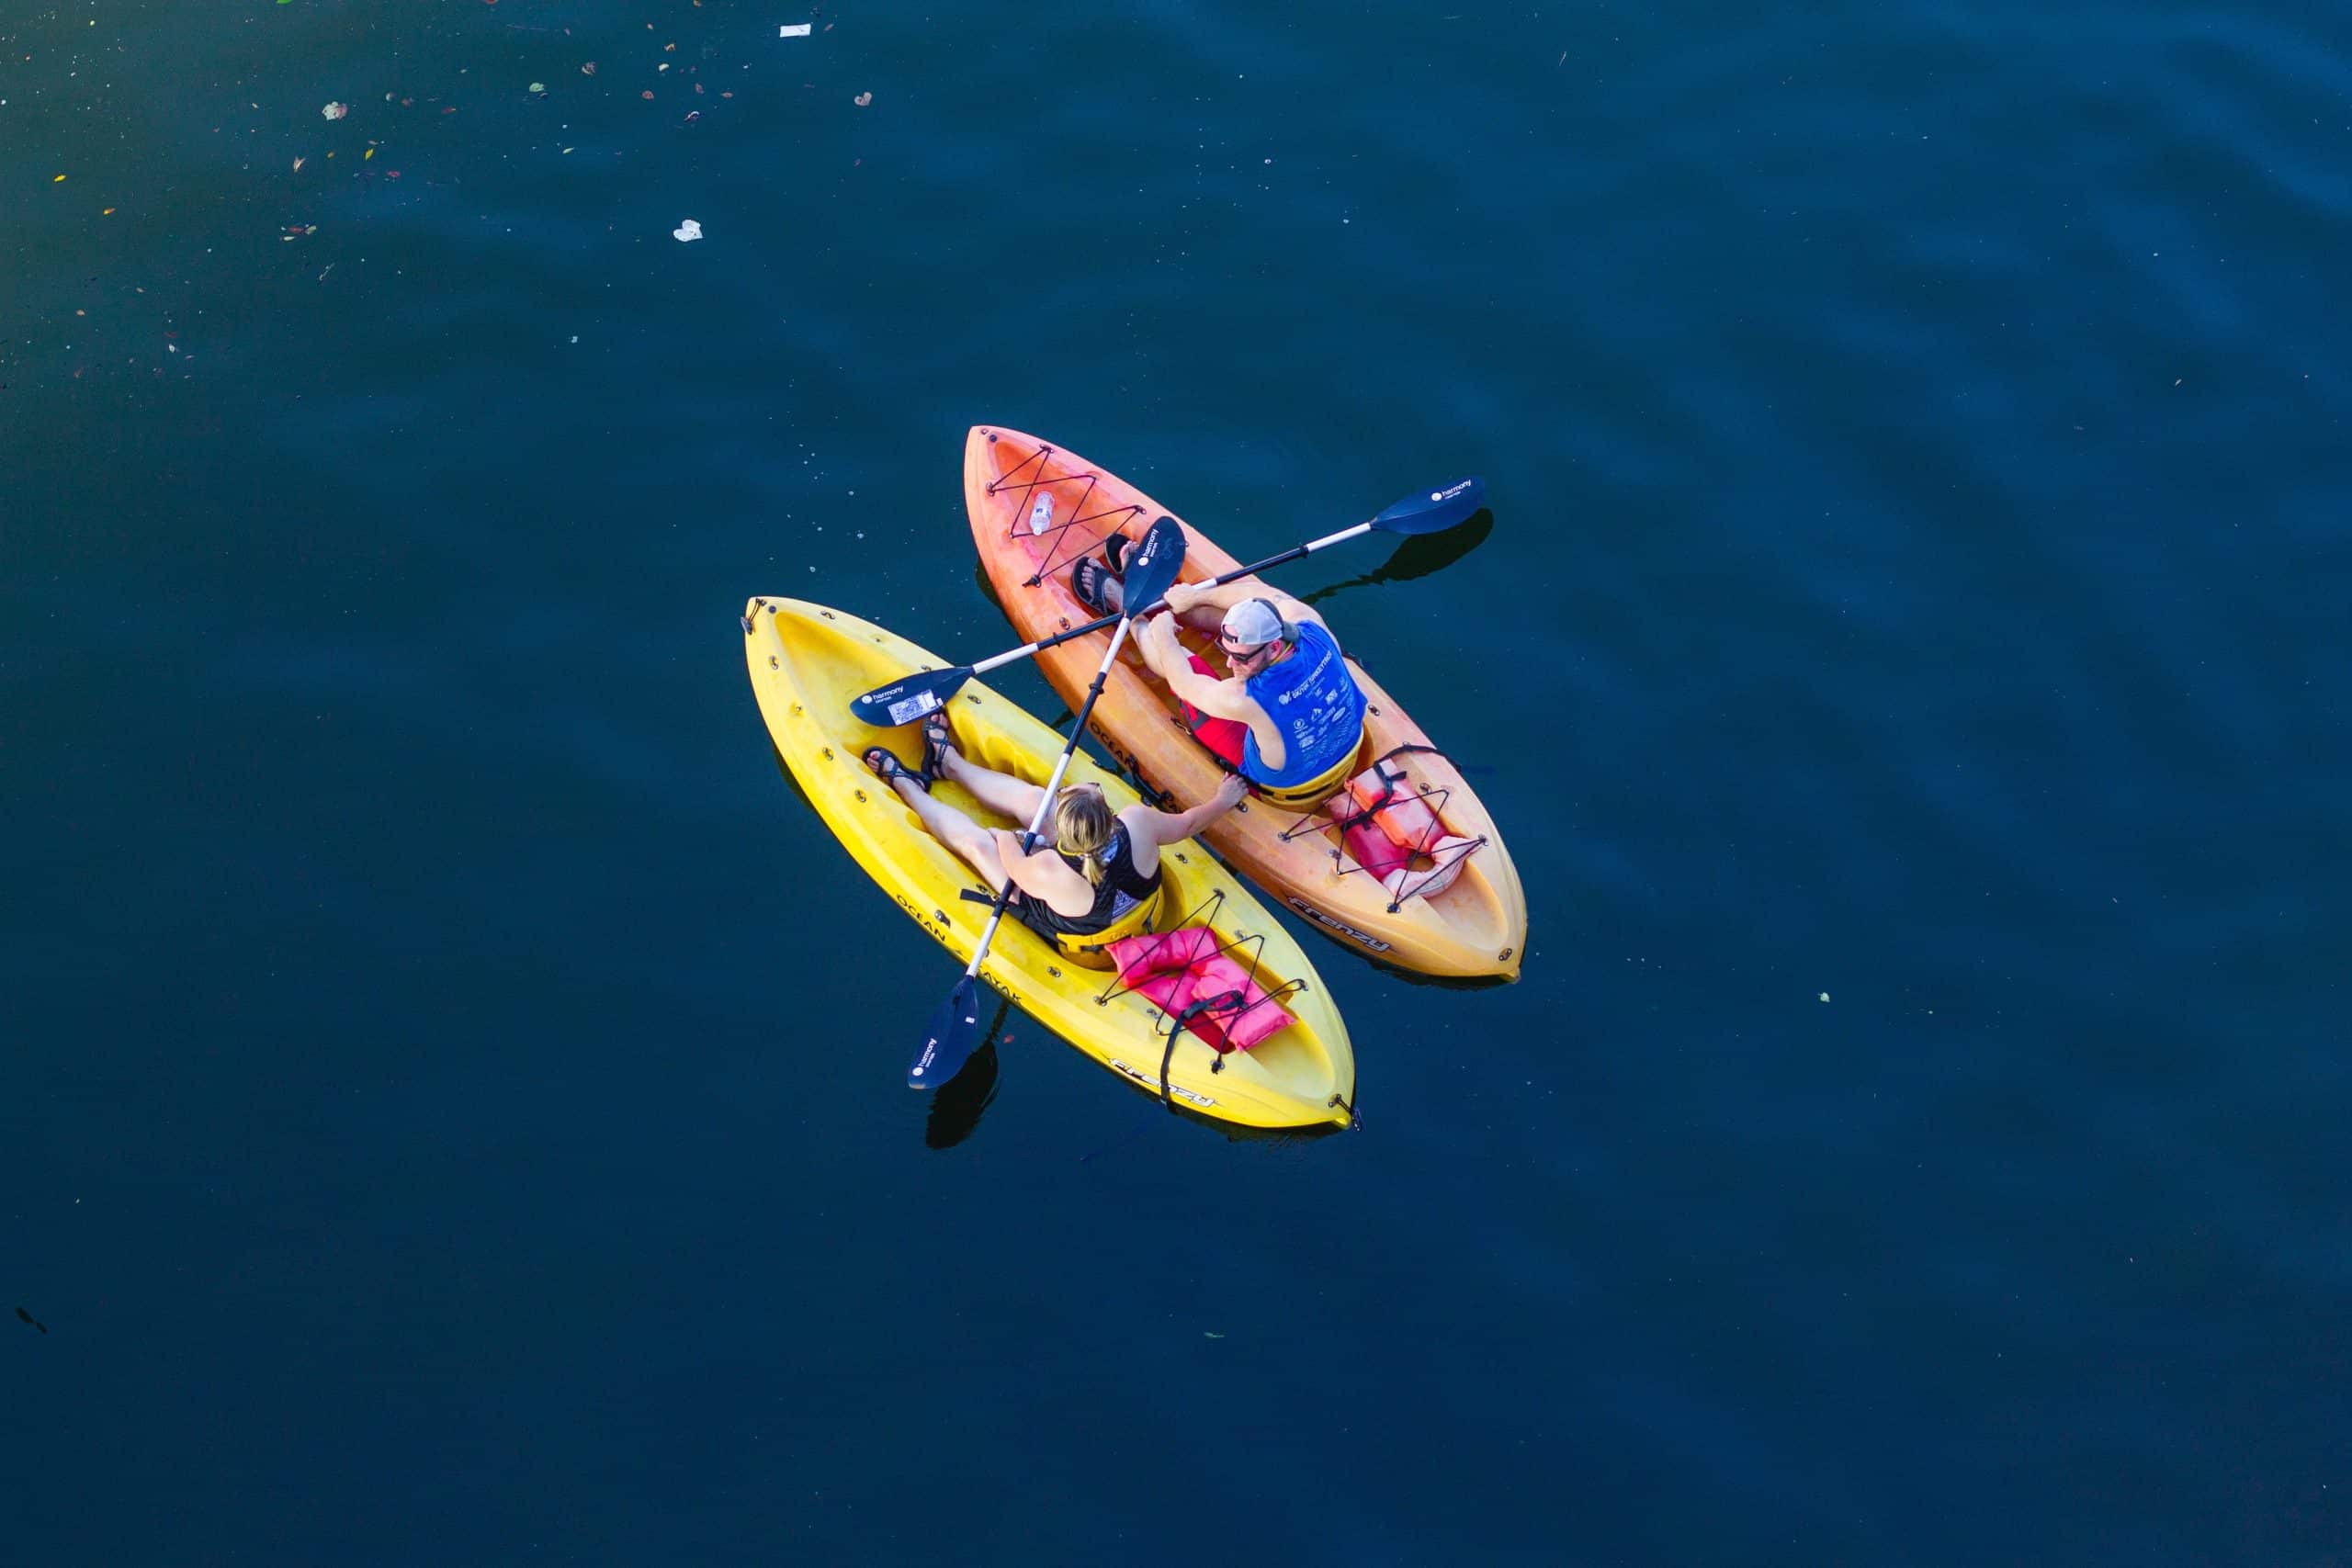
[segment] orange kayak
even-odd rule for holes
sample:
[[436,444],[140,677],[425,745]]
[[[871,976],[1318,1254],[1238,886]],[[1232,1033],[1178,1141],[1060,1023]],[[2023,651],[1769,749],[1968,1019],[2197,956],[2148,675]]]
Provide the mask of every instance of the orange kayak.
[[[1396,966],[1443,977],[1517,977],[1525,948],[1527,915],[1523,888],[1496,825],[1459,770],[1352,658],[1348,666],[1367,704],[1362,768],[1383,757],[1439,810],[1448,833],[1476,844],[1443,891],[1402,897],[1344,853],[1340,833],[1323,814],[1296,815],[1254,798],[1205,831],[1204,839],[1227,863],[1340,942]],[[1136,539],[1168,509],[1116,476],[1036,437],[1003,428],[974,427],[967,435],[963,482],[973,536],[994,592],[1023,640],[1035,640],[1098,618],[1069,591],[1069,568],[1114,532]],[[1182,808],[1209,797],[1219,785],[1223,766],[1182,728],[1175,700],[1131,647],[1123,649],[1089,723],[1092,733],[1141,784]],[[1042,650],[1035,657],[1050,684],[1074,709],[1080,705],[1112,635],[1107,629]],[[1238,570],[1239,563],[1187,522],[1182,581],[1201,581]],[[1185,644],[1222,671],[1214,638],[1186,631]]]

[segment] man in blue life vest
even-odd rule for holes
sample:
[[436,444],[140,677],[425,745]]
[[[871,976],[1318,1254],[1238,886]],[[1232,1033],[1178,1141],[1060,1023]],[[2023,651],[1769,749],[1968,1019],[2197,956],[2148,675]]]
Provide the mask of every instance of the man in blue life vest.
[[[1184,705],[1196,739],[1228,763],[1271,804],[1307,810],[1344,784],[1363,742],[1365,703],[1333,634],[1320,616],[1304,603],[1284,595],[1267,596],[1263,584],[1176,585],[1165,596],[1173,616],[1156,616],[1140,626],[1136,641],[1146,663]],[[1174,624],[1177,617],[1194,629],[1214,632],[1230,674],[1220,680],[1207,662],[1182,646]]]

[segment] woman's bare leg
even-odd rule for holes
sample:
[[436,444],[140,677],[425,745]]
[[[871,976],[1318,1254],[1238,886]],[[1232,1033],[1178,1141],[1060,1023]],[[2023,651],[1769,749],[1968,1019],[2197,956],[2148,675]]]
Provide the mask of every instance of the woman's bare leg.
[[934,837],[974,869],[992,890],[1002,887],[1006,876],[989,833],[956,807],[935,799],[904,774],[892,783],[899,796]]
[[1033,819],[1044,797],[1042,787],[972,761],[952,746],[944,752],[941,765],[942,775],[965,788],[985,807],[1006,817],[1024,829]]

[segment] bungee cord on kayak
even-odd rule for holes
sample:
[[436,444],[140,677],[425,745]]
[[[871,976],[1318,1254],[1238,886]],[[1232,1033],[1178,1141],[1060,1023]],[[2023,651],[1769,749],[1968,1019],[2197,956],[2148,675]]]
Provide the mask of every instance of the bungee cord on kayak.
[[[1043,562],[1025,585],[1034,587],[1060,565],[1074,561],[1105,544],[1125,522],[1140,516],[1142,509],[1132,504],[1089,515],[1083,511],[1101,477],[1086,469],[1057,477],[1046,473],[1046,462],[1054,449],[1042,446],[1035,456],[1038,476],[1023,480],[1008,476],[991,487],[991,494],[1018,490],[1022,501],[1030,502],[1035,494],[1049,486],[1078,481],[1084,487],[1071,503],[1069,520],[1038,527],[1034,502],[1029,505],[1025,525],[1018,507],[1010,528],[1024,528],[1034,537],[1052,540]],[[1060,543],[1071,530],[1100,522],[1106,518],[1117,519],[1109,527],[1086,537],[1074,556],[1056,558]],[[1044,499],[1052,503],[1059,499],[1049,494]]]

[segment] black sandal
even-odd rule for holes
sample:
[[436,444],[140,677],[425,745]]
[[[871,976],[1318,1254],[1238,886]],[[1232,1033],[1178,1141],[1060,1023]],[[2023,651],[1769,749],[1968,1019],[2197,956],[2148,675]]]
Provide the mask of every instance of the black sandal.
[[894,784],[902,777],[929,794],[932,781],[922,773],[909,769],[889,750],[877,745],[867,749],[861,756],[861,761],[886,784]]
[[1125,553],[1131,542],[1124,534],[1114,533],[1103,540],[1102,552],[1105,563],[1113,575],[1123,577],[1125,569]]
[[921,728],[923,749],[921,774],[926,788],[943,775],[944,758],[953,744],[952,728],[943,711],[935,710],[923,718]]
[[1080,603],[1101,615],[1119,614],[1120,603],[1112,596],[1122,587],[1119,580],[1099,562],[1087,557],[1074,563],[1069,577],[1070,589]]

